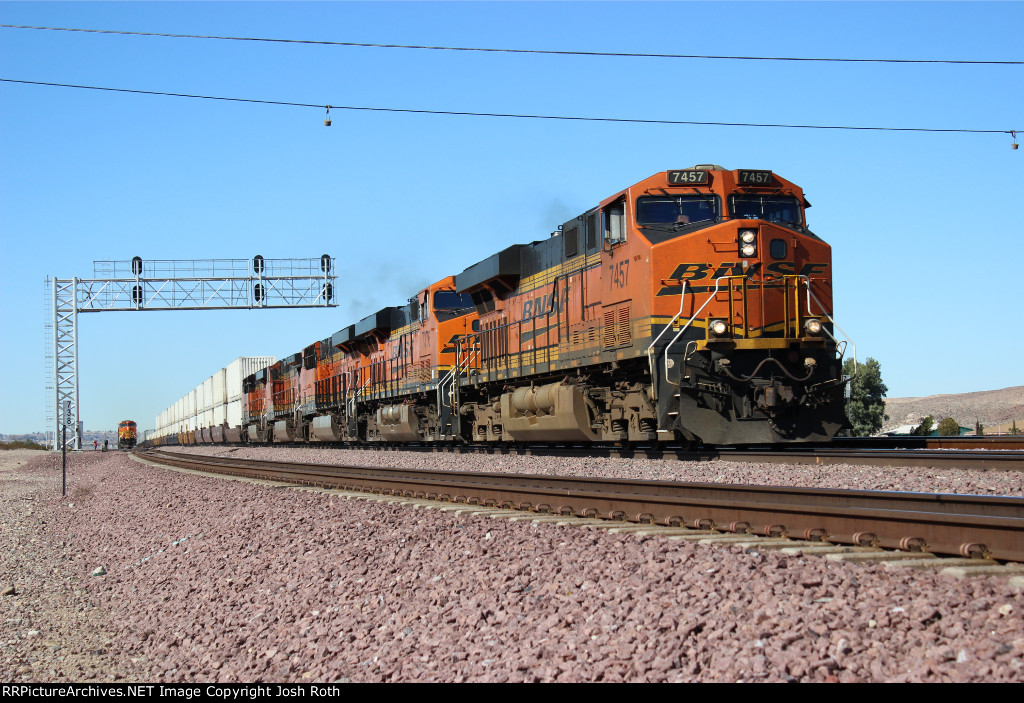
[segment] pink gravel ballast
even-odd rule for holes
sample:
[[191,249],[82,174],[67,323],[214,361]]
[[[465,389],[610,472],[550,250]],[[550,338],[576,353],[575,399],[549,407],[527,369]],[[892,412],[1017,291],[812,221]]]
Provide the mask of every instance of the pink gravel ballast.
[[[51,518],[44,527],[45,542],[62,557],[91,602],[118,630],[109,655],[136,667],[139,677],[173,681],[1024,681],[1024,625],[1020,592],[997,578],[957,580],[930,572],[898,571],[728,548],[441,513],[177,473],[141,465],[118,453],[77,468],[73,476],[74,500],[44,499]],[[90,576],[101,565],[107,575]]]
[[839,489],[1024,496],[1024,473],[1017,471],[908,467],[901,468],[852,465],[793,465],[712,460],[702,461],[571,457],[467,454],[425,452],[254,446],[237,447],[205,445],[167,448],[181,453],[328,464],[374,465],[382,467],[574,476],[756,485],[795,486]]

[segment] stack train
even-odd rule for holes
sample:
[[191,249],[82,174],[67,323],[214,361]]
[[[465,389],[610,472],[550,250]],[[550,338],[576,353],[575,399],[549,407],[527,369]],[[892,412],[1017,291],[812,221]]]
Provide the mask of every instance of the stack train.
[[547,239],[515,245],[417,292],[403,307],[389,307],[241,378],[239,424],[171,426],[155,442],[202,443],[235,440],[250,443],[653,443],[735,445],[829,440],[846,425],[842,361],[848,342],[834,335],[831,247],[807,228],[805,210],[810,207],[800,187],[768,170],[727,170],[715,164],[658,173],[602,200],[600,204],[565,223]]

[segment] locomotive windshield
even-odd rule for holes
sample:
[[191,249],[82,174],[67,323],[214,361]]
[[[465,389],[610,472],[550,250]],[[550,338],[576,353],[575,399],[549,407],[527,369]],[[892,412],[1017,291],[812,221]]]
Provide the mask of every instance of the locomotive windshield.
[[435,310],[445,310],[470,309],[474,307],[472,300],[469,294],[460,294],[450,291],[438,291],[434,293],[434,298],[433,302]]
[[686,195],[684,196],[650,196],[640,197],[637,202],[636,218],[638,224],[688,224],[718,219],[718,200],[715,196],[707,195]]
[[729,200],[729,206],[733,219],[759,219],[775,223],[803,228],[803,219],[799,203],[794,197],[769,195],[730,195]]
[[461,294],[451,291],[436,291],[433,296],[434,314],[440,319],[450,319],[464,315],[474,309],[474,305],[470,294]]

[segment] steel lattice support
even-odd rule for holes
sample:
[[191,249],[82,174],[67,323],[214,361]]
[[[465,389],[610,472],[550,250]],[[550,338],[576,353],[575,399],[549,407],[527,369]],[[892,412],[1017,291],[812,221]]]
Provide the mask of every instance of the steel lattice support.
[[[71,401],[71,420],[68,426],[67,447],[80,450],[83,429],[79,409],[78,314],[88,312],[166,310],[266,309],[310,307],[336,307],[334,300],[334,259],[325,254],[318,259],[268,259],[258,256],[253,259],[207,260],[159,260],[144,262],[139,256],[130,261],[94,261],[94,278],[51,279],[52,316],[45,326],[52,343],[47,344],[47,432],[52,448],[59,449],[65,402]],[[51,413],[49,399],[56,403]]]
[[47,419],[54,424],[46,429],[53,440],[52,446],[55,450],[60,448],[59,444],[64,417],[63,409],[66,400],[71,402],[71,416],[67,436],[67,446],[77,449],[81,446],[78,397],[79,378],[78,369],[78,310],[77,301],[78,279],[52,279],[53,314],[52,319],[52,361],[55,408],[54,416]]

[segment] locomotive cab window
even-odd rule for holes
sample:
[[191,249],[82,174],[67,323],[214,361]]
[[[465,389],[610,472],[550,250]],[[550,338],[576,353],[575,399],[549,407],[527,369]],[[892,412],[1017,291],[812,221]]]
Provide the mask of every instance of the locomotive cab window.
[[620,199],[604,209],[602,213],[604,225],[604,237],[607,245],[613,245],[619,243],[624,242],[626,237],[625,228],[625,199]]
[[436,291],[433,296],[433,303],[435,315],[442,319],[449,319],[467,314],[474,309],[474,305],[472,297],[468,294],[460,294],[453,291]]
[[718,220],[718,201],[717,196],[687,195],[685,196],[644,196],[637,199],[637,225],[684,225],[701,222]]
[[799,204],[795,197],[785,196],[749,194],[745,195],[729,195],[729,208],[733,219],[758,219],[798,229],[803,229],[803,215]]

